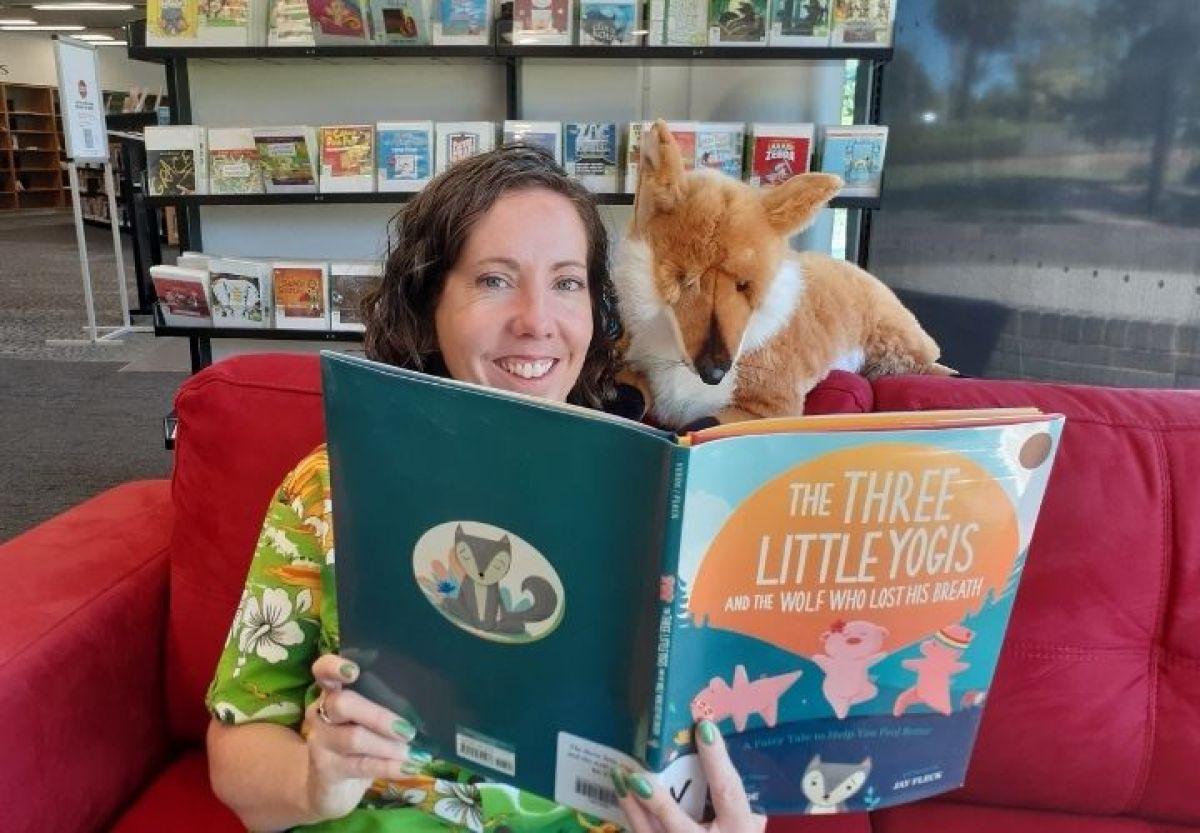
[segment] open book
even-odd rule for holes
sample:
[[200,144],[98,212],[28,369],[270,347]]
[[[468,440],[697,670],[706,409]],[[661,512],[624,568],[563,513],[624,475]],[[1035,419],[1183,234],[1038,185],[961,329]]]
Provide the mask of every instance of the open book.
[[435,754],[602,818],[622,822],[607,773],[614,762],[657,771],[687,811],[700,816],[707,793],[689,729],[705,716],[721,728],[754,806],[764,813],[826,813],[875,809],[952,789],[962,783],[1061,429],[1063,418],[1027,410],[856,415],[763,421],[709,429],[682,439],[617,417],[405,371],[353,357],[324,353],[322,362],[337,541],[337,579],[342,651],[362,666],[361,691],[413,721]]

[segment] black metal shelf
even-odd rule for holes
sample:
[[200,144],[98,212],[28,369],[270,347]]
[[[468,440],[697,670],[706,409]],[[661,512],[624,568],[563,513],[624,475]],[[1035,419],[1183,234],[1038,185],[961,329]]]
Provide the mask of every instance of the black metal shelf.
[[[173,206],[197,206],[230,205],[235,206],[353,204],[400,204],[409,201],[415,194],[408,192],[359,192],[355,193],[300,193],[193,195],[153,196],[146,198],[147,204],[154,207]],[[830,208],[859,209],[879,209],[880,197],[835,197],[830,203]],[[602,193],[594,195],[597,203],[605,205],[633,205],[633,195],[625,193]]]
[[160,323],[157,315],[153,331],[156,336],[165,336],[209,339],[214,338],[264,339],[271,340],[351,342],[363,341],[363,333],[358,331],[300,330],[269,328],[184,327],[178,326],[170,326]]

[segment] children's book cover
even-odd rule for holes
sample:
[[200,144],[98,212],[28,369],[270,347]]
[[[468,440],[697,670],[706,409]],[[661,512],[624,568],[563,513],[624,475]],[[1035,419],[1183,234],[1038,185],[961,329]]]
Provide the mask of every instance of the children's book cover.
[[210,192],[214,194],[251,194],[263,192],[262,168],[251,130],[246,128],[213,128],[208,131]]
[[371,0],[369,5],[373,22],[375,40],[381,44],[394,45],[424,45],[430,42],[430,26],[428,6],[426,0]]
[[233,46],[244,47],[250,45],[251,19],[251,0],[198,0],[199,20],[199,36],[196,45],[211,46]]
[[315,44],[312,21],[306,0],[270,0],[267,46],[311,46]]
[[209,261],[210,291],[214,327],[263,328],[270,326],[270,267],[266,264],[250,261],[221,258],[214,258]]
[[513,0],[513,43],[521,45],[571,44],[572,0]]
[[435,171],[439,174],[455,163],[471,156],[491,150],[495,140],[495,125],[491,122],[438,122],[435,128],[437,143],[434,157]]
[[820,171],[839,175],[845,183],[841,192],[843,196],[876,197],[881,193],[882,176],[888,131],[887,126],[860,125],[823,128]]
[[147,45],[154,46],[175,45],[198,38],[199,7],[198,0],[149,0],[147,8]]
[[732,46],[767,45],[767,35],[768,0],[711,0],[709,16],[709,46]]
[[772,14],[769,44],[773,46],[824,46],[829,44],[830,36],[830,0],[772,0]]
[[835,46],[886,47],[891,45],[896,0],[833,0],[831,44]]
[[744,125],[740,123],[701,123],[697,129],[696,140],[696,167],[719,170],[732,177],[741,179],[743,173]]
[[764,187],[778,185],[797,175],[809,171],[815,127],[811,124],[755,125],[751,126],[751,151],[749,163],[749,182],[753,185]]
[[369,37],[367,18],[365,11],[365,0],[307,0],[309,15],[312,22],[314,38],[317,45],[325,44],[334,45],[365,42]]
[[[607,415],[405,371],[351,356],[322,356],[328,442],[338,517],[338,595],[343,652],[361,664],[360,690],[413,721],[436,755],[618,824],[625,823],[604,787],[611,763],[643,765],[658,773],[694,816],[703,810],[706,788],[690,738],[693,721],[707,717],[721,728],[755,809],[768,813],[831,813],[877,809],[961,785],[1060,433],[1062,418],[1028,411],[941,414],[772,421],[694,434],[685,439]],[[496,443],[496,435],[539,438],[537,455],[524,443]],[[588,656],[588,674],[570,674],[581,656]]]
[[380,122],[376,126],[377,160],[377,185],[379,191],[419,191],[431,179],[433,166],[433,122]]
[[373,262],[333,262],[329,268],[329,285],[331,330],[365,331],[365,325],[362,315],[362,303],[365,296],[380,286],[382,279],[382,264]]
[[208,300],[208,272],[160,265],[151,267],[151,277],[155,293],[163,319],[163,323],[169,326],[211,326],[212,318]]
[[664,45],[675,46],[705,46],[709,42],[708,19],[709,5],[708,0],[666,0],[664,28]]
[[562,126],[561,122],[505,120],[503,127],[504,144],[520,143],[537,147],[552,155],[556,162],[561,164],[563,159],[562,148]]
[[321,162],[320,167],[320,191],[325,192],[368,192],[374,190],[374,124],[348,125],[324,126],[320,129]]
[[303,127],[273,129],[255,129],[254,134],[255,143],[262,166],[265,189],[268,193],[277,192],[311,192],[316,190],[317,183],[314,162],[310,149],[311,129]]
[[194,149],[147,149],[147,177],[150,196],[172,196],[192,194],[196,192],[196,167]]
[[616,193],[618,189],[618,139],[616,123],[592,123],[570,122],[565,125],[564,147],[564,166],[569,175],[579,180],[594,193]]
[[328,329],[327,283],[327,265],[318,263],[278,262],[272,265],[272,282],[274,295],[275,327],[279,329],[310,329],[321,330]]
[[622,46],[639,45],[641,41],[638,23],[638,12],[639,4],[631,0],[582,0],[580,7],[579,38],[580,45],[606,46]]
[[434,42],[440,44],[485,45],[489,42],[491,10],[489,0],[438,0],[438,15],[434,30]]

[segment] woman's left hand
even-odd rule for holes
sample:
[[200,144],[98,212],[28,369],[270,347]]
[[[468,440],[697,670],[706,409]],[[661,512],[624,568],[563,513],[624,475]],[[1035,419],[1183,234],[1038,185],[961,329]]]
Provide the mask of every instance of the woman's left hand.
[[613,780],[621,799],[620,806],[630,823],[633,833],[764,833],[767,818],[752,811],[740,777],[730,759],[723,739],[715,724],[710,721],[700,721],[695,728],[699,758],[708,780],[715,817],[709,824],[698,824],[682,810],[667,790],[645,772],[631,773],[614,770]]

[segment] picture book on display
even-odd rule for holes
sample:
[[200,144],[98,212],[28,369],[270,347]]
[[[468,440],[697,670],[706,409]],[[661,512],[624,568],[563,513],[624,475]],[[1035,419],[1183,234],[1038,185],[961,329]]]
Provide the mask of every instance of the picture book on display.
[[615,193],[619,192],[618,139],[617,125],[613,123],[593,123],[569,122],[564,127],[564,167],[568,174],[581,182],[594,193]]
[[579,44],[597,46],[636,46],[641,44],[641,36],[639,32],[640,4],[634,0],[581,0],[579,16]]
[[328,288],[328,267],[326,263],[310,262],[289,262],[277,261],[272,264],[271,269],[274,303],[274,325],[277,329],[329,330]]
[[709,15],[709,46],[750,46],[767,44],[767,21],[769,9],[769,0],[711,0]]
[[434,155],[435,173],[441,173],[454,163],[477,154],[492,150],[495,143],[496,124],[488,121],[472,121],[470,122],[438,122],[435,127],[436,145]]
[[315,129],[309,125],[271,128],[253,128],[253,134],[261,165],[266,193],[312,193],[317,191],[317,171],[315,153],[317,146]]
[[831,44],[835,46],[882,47],[891,46],[893,25],[895,13],[895,0],[832,0]]
[[427,0],[369,0],[375,42],[388,45],[422,45],[430,43],[430,18]]
[[772,10],[771,25],[768,41],[770,46],[827,46],[830,40],[830,0],[772,0]]
[[361,305],[364,297],[382,283],[382,264],[375,262],[355,261],[335,262],[329,265],[329,292],[330,330],[364,331],[365,327],[361,311]]
[[839,194],[852,197],[878,197],[881,191],[882,175],[888,132],[887,126],[871,125],[823,126],[820,171],[839,175],[845,183]]
[[375,189],[374,124],[324,126],[320,128],[320,173],[319,186],[321,192],[369,192]]
[[562,126],[561,122],[506,120],[503,124],[503,140],[505,144],[521,143],[537,147],[551,154],[560,165],[563,161],[562,140]]
[[777,185],[799,174],[806,173],[810,168],[815,126],[809,123],[771,124],[755,123],[750,126],[749,184],[759,186],[770,186]]
[[271,269],[269,265],[261,262],[228,258],[211,258],[208,265],[213,321],[214,327],[244,328],[268,328],[271,323],[270,305],[271,297]]
[[207,140],[206,131],[203,127],[188,125],[152,126],[145,127],[143,135],[147,159],[147,182],[150,196],[173,196],[193,194],[203,194],[207,192]]
[[415,122],[380,122],[376,124],[377,166],[377,190],[382,191],[414,192],[421,190],[431,177],[433,169],[433,121],[419,121]]
[[208,271],[165,265],[157,265],[150,268],[151,278],[163,322],[167,326],[196,327],[209,327],[213,324],[208,299]]
[[219,46],[246,47],[260,43],[252,39],[258,32],[252,22],[257,15],[263,17],[265,22],[265,5],[260,4],[259,0],[199,0],[198,6],[199,16],[198,36],[195,46]]
[[209,191],[213,194],[258,194],[264,191],[261,165],[252,130],[248,128],[209,128],[208,133],[209,163]]
[[718,170],[732,177],[741,179],[743,170],[744,136],[744,125],[740,123],[723,123],[703,122],[698,125],[696,136],[696,169],[707,168]]
[[[607,773],[614,763],[656,771],[690,813],[701,812],[706,788],[690,730],[702,717],[718,724],[755,810],[769,814],[858,812],[916,800],[961,785],[1061,431],[1062,419],[1033,409],[843,415],[740,423],[679,437],[619,417],[412,372],[354,357],[327,353],[321,359],[332,491],[338,495],[338,602],[342,653],[362,667],[357,690],[413,722],[433,755],[622,825]],[[537,437],[536,454],[526,442],[496,442],[496,436]]]
[[370,32],[366,9],[366,0],[306,0],[315,45],[364,45],[370,41]]
[[708,0],[651,0],[651,16],[650,37],[660,39],[653,45],[684,46],[705,46],[708,42],[708,20],[709,4]]
[[268,0],[269,4],[267,35],[267,45],[284,47],[291,46],[313,46],[315,41],[313,33],[313,26],[308,7],[307,0]]
[[572,41],[572,13],[574,6],[573,0],[513,0],[513,16],[512,43],[520,45],[569,45]]
[[433,25],[433,43],[440,45],[488,45],[492,12],[490,0],[437,0],[437,13]]
[[199,9],[198,0],[148,0],[147,6],[146,45],[171,47],[195,45],[199,29]]

